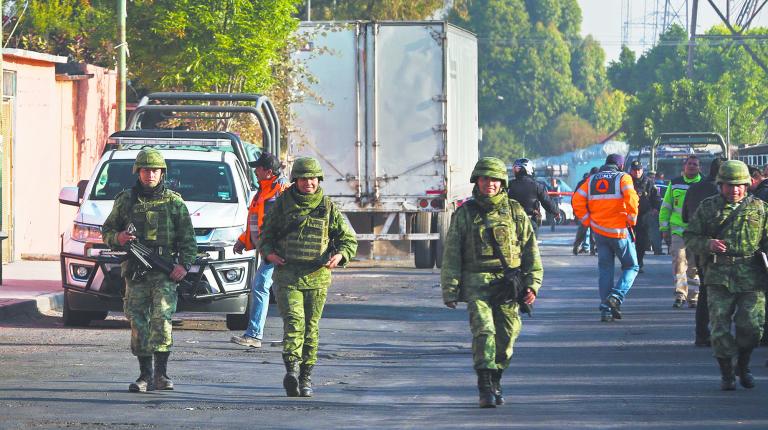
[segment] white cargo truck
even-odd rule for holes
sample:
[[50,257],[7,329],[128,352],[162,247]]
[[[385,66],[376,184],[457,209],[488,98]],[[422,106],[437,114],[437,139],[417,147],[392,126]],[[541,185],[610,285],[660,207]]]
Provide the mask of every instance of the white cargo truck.
[[474,34],[441,21],[418,22],[322,22],[302,23],[300,31],[306,42],[296,54],[314,80],[305,82],[308,88],[301,102],[291,105],[293,123],[287,147],[288,163],[300,156],[312,156],[321,161],[325,176],[321,186],[339,207],[354,229],[361,244],[357,257],[363,259],[391,259],[412,251],[417,268],[441,266],[442,240],[457,202],[471,196],[470,173],[478,157],[477,44]]

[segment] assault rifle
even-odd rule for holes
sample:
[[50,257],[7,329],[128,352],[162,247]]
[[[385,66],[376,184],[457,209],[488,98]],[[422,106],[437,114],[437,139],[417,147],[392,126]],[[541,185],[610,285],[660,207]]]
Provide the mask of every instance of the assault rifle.
[[[134,276],[139,279],[143,278],[151,270],[156,269],[164,273],[169,274],[173,271],[176,263],[166,259],[151,248],[143,244],[137,239],[133,239],[126,244],[125,258],[132,258],[137,264],[136,271]],[[193,296],[199,293],[208,294],[212,292],[207,282],[192,282],[185,278],[178,282],[180,290],[184,296]],[[202,273],[208,258],[197,258],[194,264],[199,266],[199,273]],[[131,223],[126,227],[126,232],[132,235],[136,234],[136,227]],[[116,251],[110,255],[118,256]]]
[[523,272],[518,268],[512,268],[506,267],[503,272],[503,277],[490,282],[490,286],[496,288],[497,292],[491,298],[492,304],[505,304],[518,303],[520,312],[525,313],[531,316],[532,312],[532,308],[530,304],[526,303],[524,299],[527,294],[523,281]]

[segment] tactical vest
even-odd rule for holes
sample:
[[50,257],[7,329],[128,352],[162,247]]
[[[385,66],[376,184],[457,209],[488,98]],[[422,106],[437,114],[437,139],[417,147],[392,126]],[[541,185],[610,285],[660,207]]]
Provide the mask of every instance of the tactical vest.
[[330,209],[332,204],[327,196],[324,196],[320,204],[308,214],[304,220],[296,227],[291,227],[287,234],[279,242],[280,255],[288,262],[315,263],[321,262],[323,256],[328,248],[329,244]]
[[129,210],[127,218],[136,228],[136,235],[140,241],[146,245],[154,247],[166,247],[170,250],[174,242],[173,233],[173,222],[170,211],[171,205],[174,195],[172,191],[166,191],[160,199],[145,199],[137,197],[131,192],[132,205]]
[[467,234],[467,247],[464,253],[464,259],[466,270],[472,272],[496,272],[504,269],[501,260],[495,256],[491,236],[495,237],[501,251],[511,268],[519,267],[521,263],[521,252],[520,233],[517,227],[523,222],[522,215],[517,219],[512,213],[509,201],[505,199],[497,210],[487,213],[488,227],[483,219],[479,205],[472,201],[467,202],[470,223]]

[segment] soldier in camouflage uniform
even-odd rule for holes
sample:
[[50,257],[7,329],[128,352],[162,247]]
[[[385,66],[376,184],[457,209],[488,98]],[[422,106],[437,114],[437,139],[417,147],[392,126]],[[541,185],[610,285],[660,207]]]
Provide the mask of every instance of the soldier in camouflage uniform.
[[[735,390],[735,376],[737,372],[740,384],[746,388],[754,387],[754,379],[749,368],[751,352],[759,343],[762,333],[765,316],[765,295],[763,290],[768,280],[756,252],[768,250],[768,220],[765,203],[746,194],[750,179],[747,167],[743,162],[733,160],[722,163],[717,178],[720,194],[706,199],[700,204],[684,233],[685,245],[705,259],[704,282],[707,288],[711,333],[711,343],[722,374],[721,389],[726,390]],[[737,356],[737,371],[733,370],[733,356]],[[735,337],[731,333],[731,324],[735,323]]]
[[[171,275],[153,269],[141,277],[136,272],[136,263],[130,260],[123,263],[122,274],[126,282],[126,290],[124,300],[124,312],[131,325],[131,351],[139,359],[140,377],[128,387],[130,392],[144,392],[153,387],[159,390],[173,390],[173,383],[167,375],[167,363],[172,344],[171,319],[177,304],[177,282],[184,278],[197,253],[197,247],[192,223],[187,207],[179,194],[166,188],[164,184],[164,177],[167,166],[161,154],[153,149],[144,149],[138,154],[133,167],[134,174],[138,173],[139,177],[134,187],[117,194],[114,206],[103,227],[103,237],[106,244],[115,249],[119,249],[135,239],[152,248],[162,256],[177,262]],[[131,222],[137,229],[133,235],[125,230]],[[153,354],[154,358],[154,377],[153,372]]]
[[517,303],[503,304],[492,303],[490,299],[503,286],[490,283],[502,278],[503,264],[494,251],[491,236],[495,237],[500,249],[511,268],[519,267],[523,273],[523,280],[526,290],[525,303],[532,304],[541,285],[543,271],[534,231],[529,218],[519,203],[507,197],[506,188],[507,174],[505,165],[501,160],[486,156],[477,162],[469,180],[475,184],[472,199],[457,209],[452,218],[445,243],[441,279],[443,301],[447,307],[455,309],[459,301],[467,301],[473,341],[472,345],[474,366],[478,376],[479,404],[483,408],[490,408],[504,403],[501,385],[502,372],[509,366],[515,341],[520,332],[522,324]]
[[339,265],[345,266],[356,253],[357,243],[354,233],[346,223],[338,209],[324,193],[319,183],[324,177],[319,161],[309,157],[295,160],[291,174],[292,186],[277,198],[271,211],[266,215],[261,236],[260,253],[276,268],[272,279],[277,287],[276,294],[277,302],[283,321],[284,340],[283,355],[286,371],[283,383],[288,397],[311,397],[313,393],[311,385],[311,373],[316,362],[319,339],[319,323],[331,281],[331,270]]

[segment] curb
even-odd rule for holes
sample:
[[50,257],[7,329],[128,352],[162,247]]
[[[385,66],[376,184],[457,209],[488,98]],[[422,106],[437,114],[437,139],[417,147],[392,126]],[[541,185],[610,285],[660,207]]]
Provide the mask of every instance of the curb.
[[0,322],[21,316],[40,315],[49,311],[61,311],[63,306],[63,292],[40,295],[34,299],[0,299]]

